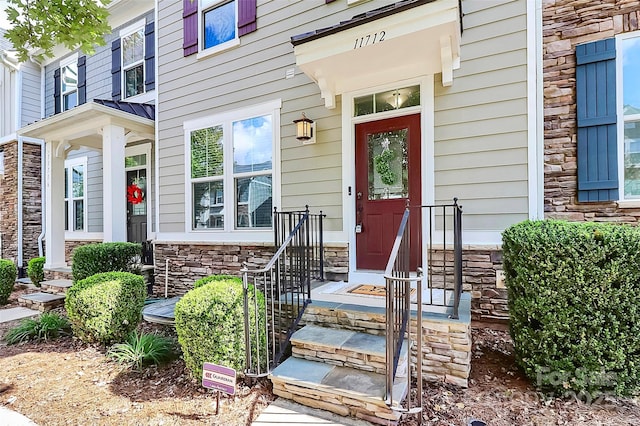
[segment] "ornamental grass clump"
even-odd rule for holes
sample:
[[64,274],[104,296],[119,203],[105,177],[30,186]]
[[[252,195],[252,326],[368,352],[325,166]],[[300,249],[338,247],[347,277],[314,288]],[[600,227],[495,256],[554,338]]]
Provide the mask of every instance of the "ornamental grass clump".
[[98,342],[106,344],[123,341],[135,329],[142,319],[142,312],[146,295],[146,286],[141,276],[125,272],[109,272],[97,274],[74,283],[67,293],[65,301],[65,307],[75,335],[86,342]]
[[637,394],[640,390],[640,228],[621,225],[590,223],[571,223],[560,221],[528,221],[509,227],[503,234],[503,252],[510,318],[510,330],[514,343],[516,360],[530,379],[539,387],[560,394],[571,394],[588,400],[604,393],[622,395]]
[[[203,363],[208,362],[226,366],[242,372],[245,366],[244,305],[242,280],[235,277],[212,278],[208,277],[203,279],[206,282],[196,282],[193,289],[186,293],[175,306],[175,326],[185,362],[193,377],[198,378],[202,377]],[[253,296],[249,296],[249,318],[254,322],[256,314]],[[264,296],[257,292],[259,310],[258,315],[264,316]],[[254,295],[253,288],[250,286],[249,294]],[[263,334],[260,341],[264,341]]]
[[171,338],[156,334],[143,333],[139,334],[135,331],[130,333],[125,342],[116,344],[111,347],[107,353],[108,357],[128,368],[140,370],[147,365],[159,365],[175,359],[178,354],[175,347],[175,340]]
[[9,344],[14,344],[31,340],[38,341],[46,341],[67,334],[71,328],[67,319],[59,314],[54,312],[45,312],[40,317],[33,319],[30,318],[22,320],[19,325],[9,330],[3,339]]

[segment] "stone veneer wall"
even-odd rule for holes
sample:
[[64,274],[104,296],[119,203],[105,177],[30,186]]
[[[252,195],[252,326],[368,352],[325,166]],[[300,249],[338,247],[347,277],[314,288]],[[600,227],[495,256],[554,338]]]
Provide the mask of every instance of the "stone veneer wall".
[[[42,224],[41,210],[42,206],[41,195],[41,157],[41,146],[23,143],[23,229],[23,239],[21,243],[23,252],[23,265],[17,265],[25,267],[30,259],[39,255],[37,238],[42,231]],[[3,178],[0,182],[0,198],[3,202],[0,206],[0,233],[2,237],[2,257],[17,262],[18,252],[18,200],[18,176],[17,172],[18,166],[18,141],[3,145],[1,149],[5,156],[5,173]]]
[[599,221],[637,223],[640,216],[640,209],[619,208],[616,202],[592,203],[577,203],[576,119],[575,64],[575,46],[582,43],[609,38],[619,34],[640,29],[640,0],[604,0],[596,2],[580,2],[572,0],[543,0],[543,70],[544,92],[544,203],[546,217],[578,221]]
[[90,244],[99,243],[103,242],[100,240],[65,240],[65,260],[68,265],[71,265],[73,256],[73,251],[78,247]]
[[[423,315],[422,331],[423,345],[422,371],[424,379],[433,382],[444,382],[467,388],[471,367],[471,325],[469,313],[469,297],[467,294],[460,303],[460,319],[456,320],[450,319],[444,315],[430,314]],[[339,307],[327,306],[321,302],[317,304],[310,304],[306,309],[300,324],[313,324],[324,327],[345,329],[377,335],[385,335],[385,311],[381,308],[379,313],[370,309],[366,311],[351,310],[345,305]],[[412,365],[416,364],[416,350],[412,347]],[[411,330],[417,330],[416,319],[412,318]],[[412,333],[412,341],[416,342],[416,336]]]

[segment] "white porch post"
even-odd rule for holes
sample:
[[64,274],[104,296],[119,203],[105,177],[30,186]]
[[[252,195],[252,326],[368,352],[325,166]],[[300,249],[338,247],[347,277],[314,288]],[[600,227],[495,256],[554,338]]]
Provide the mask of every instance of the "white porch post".
[[103,127],[103,182],[104,242],[122,242],[127,241],[126,187],[125,168],[125,147],[126,141],[123,127],[109,124]]
[[64,177],[64,149],[59,154],[57,151],[58,142],[46,141],[46,215],[45,219],[46,223],[45,237],[46,241],[46,254],[45,269],[60,268],[67,266],[65,259],[65,213],[64,190],[65,186]]

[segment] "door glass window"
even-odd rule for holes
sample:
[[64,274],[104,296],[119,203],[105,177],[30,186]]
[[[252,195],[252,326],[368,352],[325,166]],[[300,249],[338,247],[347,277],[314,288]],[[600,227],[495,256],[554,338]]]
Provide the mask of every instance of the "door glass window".
[[408,128],[394,131],[377,133],[368,135],[368,200],[374,200],[404,198],[408,198],[408,164],[407,153],[408,145],[407,141]]
[[131,215],[137,216],[146,215],[147,213],[146,196],[147,192],[146,183],[146,169],[135,170],[127,171],[127,201],[129,205],[129,211]]

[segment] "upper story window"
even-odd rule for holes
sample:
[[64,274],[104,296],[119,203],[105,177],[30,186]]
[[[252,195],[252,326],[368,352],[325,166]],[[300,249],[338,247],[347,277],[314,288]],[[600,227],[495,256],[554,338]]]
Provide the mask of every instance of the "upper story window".
[[222,47],[225,43],[237,40],[237,19],[236,1],[232,1],[228,2],[211,0],[202,0],[202,6],[203,10],[202,17],[202,26],[203,30],[202,45],[202,49],[207,49],[218,46]]
[[124,97],[126,98],[141,94],[145,92],[144,83],[144,56],[145,41],[144,30],[143,25],[135,31],[122,37],[121,45],[122,47],[122,73],[124,84]]
[[147,102],[153,99],[153,91],[155,87],[155,27],[153,22],[145,24],[145,20],[140,20],[119,31],[119,38],[113,40],[111,49],[112,99],[117,100],[125,99],[137,96],[136,102]]
[[278,127],[280,102],[240,112],[225,114],[221,116],[200,119],[185,123],[185,133],[187,149],[188,171],[186,191],[190,199],[189,207],[188,230],[213,230],[228,231],[246,229],[269,229],[272,225],[272,212],[274,195],[275,157],[278,147],[276,134]]
[[257,24],[256,0],[183,0],[183,43],[184,57],[200,52],[205,56],[219,52],[238,45],[241,37],[256,30]]
[[86,222],[86,178],[87,160],[86,157],[75,159],[65,161],[65,231],[81,232],[86,230],[85,226]]
[[76,54],[61,63],[60,70],[61,111],[65,111],[71,109],[78,105],[78,59]]

